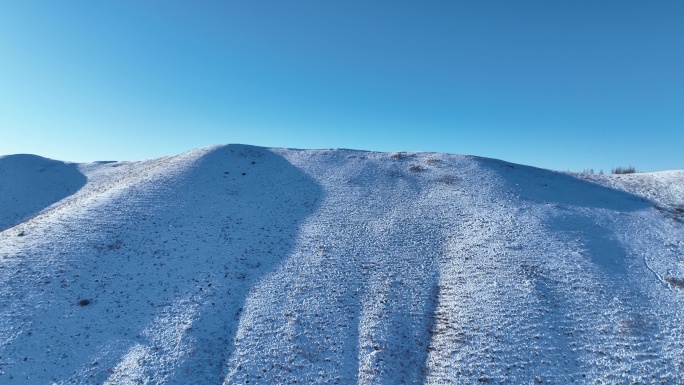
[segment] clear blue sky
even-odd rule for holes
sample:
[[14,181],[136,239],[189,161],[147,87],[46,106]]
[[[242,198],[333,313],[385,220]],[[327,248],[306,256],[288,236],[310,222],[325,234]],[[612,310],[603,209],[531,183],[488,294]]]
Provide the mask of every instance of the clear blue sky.
[[10,0],[0,2],[0,154],[31,153],[71,161],[129,160],[176,154],[203,145],[230,143],[303,148],[350,148],[385,151],[410,150],[473,154],[558,170],[606,169],[631,164],[644,171],[684,168],[684,1],[355,1],[183,1],[169,0],[53,1]]

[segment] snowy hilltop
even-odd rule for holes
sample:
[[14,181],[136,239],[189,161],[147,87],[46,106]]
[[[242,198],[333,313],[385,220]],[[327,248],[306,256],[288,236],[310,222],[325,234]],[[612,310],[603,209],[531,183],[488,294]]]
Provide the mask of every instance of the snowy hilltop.
[[0,384],[261,384],[684,383],[684,170],[624,175],[588,175],[557,172],[478,157],[432,153],[384,153],[343,150],[295,150],[231,145],[197,149],[177,156],[134,162],[67,163],[29,155],[0,156]]

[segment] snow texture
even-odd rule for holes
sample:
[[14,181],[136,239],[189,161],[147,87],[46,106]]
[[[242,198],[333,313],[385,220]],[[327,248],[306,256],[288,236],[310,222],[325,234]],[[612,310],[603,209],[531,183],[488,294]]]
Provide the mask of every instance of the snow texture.
[[431,153],[382,153],[345,150],[295,150],[231,145],[197,149],[177,156],[135,162],[65,163],[30,155],[0,156],[0,384],[267,384],[684,383],[684,170],[628,175],[586,175],[556,172],[478,157]]

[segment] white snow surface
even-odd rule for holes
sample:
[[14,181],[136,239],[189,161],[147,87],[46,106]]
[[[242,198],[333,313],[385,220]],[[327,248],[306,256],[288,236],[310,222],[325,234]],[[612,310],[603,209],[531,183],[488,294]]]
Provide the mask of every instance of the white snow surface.
[[432,153],[383,153],[346,150],[297,150],[230,145],[197,149],[177,156],[134,162],[73,164],[27,155],[0,156],[0,384],[248,384],[684,383],[684,170],[628,175],[585,175],[556,172],[478,157]]

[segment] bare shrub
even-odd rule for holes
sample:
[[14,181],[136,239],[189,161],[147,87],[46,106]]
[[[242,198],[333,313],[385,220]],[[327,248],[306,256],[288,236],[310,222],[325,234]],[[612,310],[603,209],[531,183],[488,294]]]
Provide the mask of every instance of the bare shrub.
[[612,174],[629,174],[634,173],[636,172],[635,167],[631,166],[627,167],[617,167],[612,169]]

